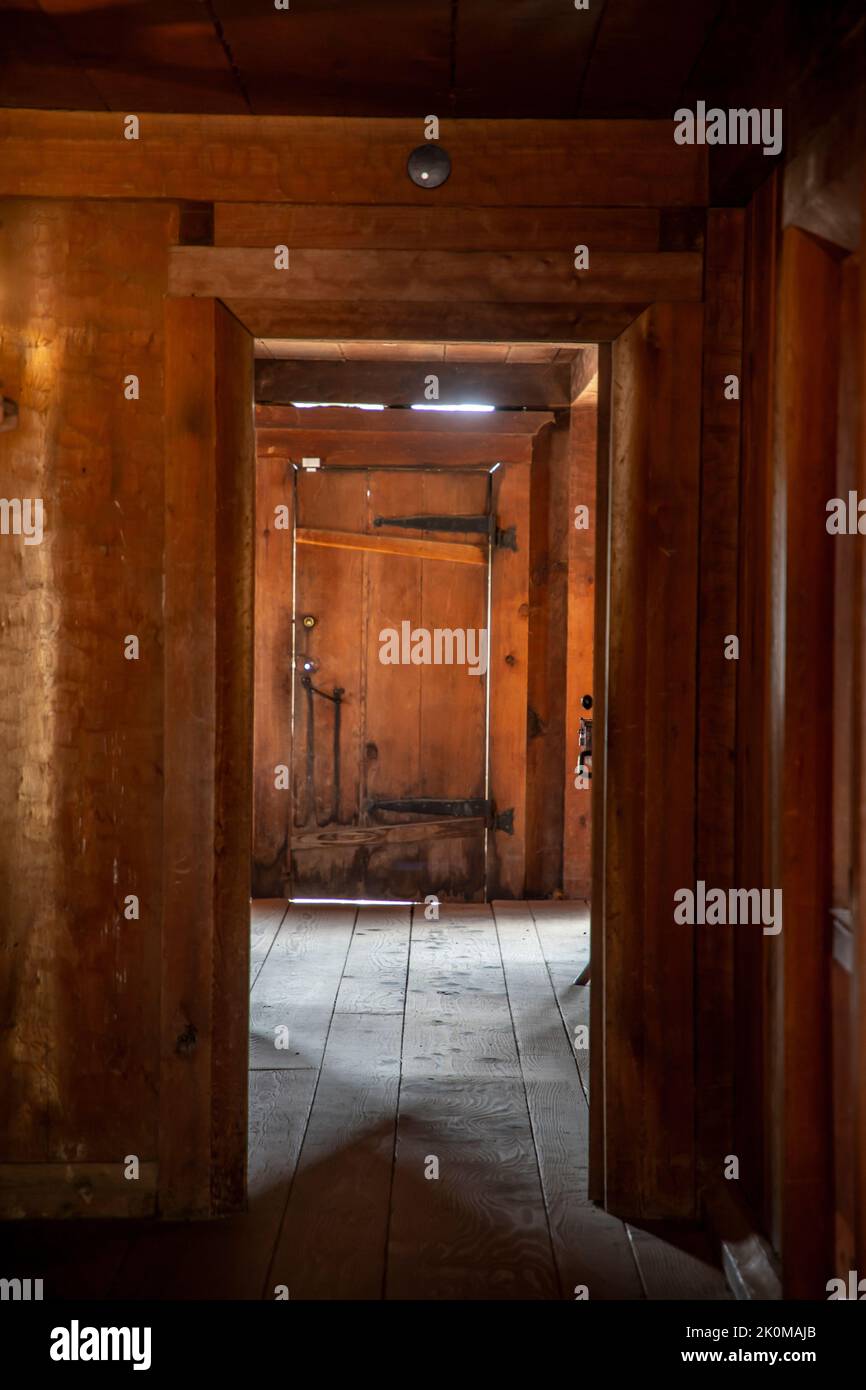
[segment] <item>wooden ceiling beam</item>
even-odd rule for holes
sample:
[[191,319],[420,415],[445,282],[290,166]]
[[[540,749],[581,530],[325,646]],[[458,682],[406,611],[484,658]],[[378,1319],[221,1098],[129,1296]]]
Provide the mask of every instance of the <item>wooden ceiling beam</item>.
[[256,338],[385,342],[422,341],[509,343],[513,344],[547,342],[583,344],[615,340],[646,307],[643,303],[562,305],[552,304],[495,303],[481,301],[404,303],[387,301],[357,303],[341,300],[282,303],[261,299],[226,299],[227,306]]
[[430,399],[424,394],[431,373],[437,378],[437,403],[454,405],[477,402],[503,406],[551,409],[568,407],[571,400],[571,362],[553,365],[470,363],[451,363],[440,360],[405,362],[389,360],[366,361],[276,360],[262,359],[256,362],[255,391],[257,402],[288,404],[295,401],[382,403],[389,406],[422,403]]
[[214,206],[214,245],[230,247],[247,246],[271,247],[282,243],[291,248],[472,251],[482,248],[491,251],[567,251],[578,243],[600,250],[641,251],[697,249],[694,245],[669,245],[669,215],[657,208],[557,207],[447,207],[435,202],[419,207],[216,202]]
[[340,407],[296,408],[292,406],[257,404],[255,408],[255,422],[257,430],[270,428],[299,430],[305,432],[346,430],[347,419],[351,419],[351,429],[355,434],[419,436],[424,440],[432,436],[443,436],[453,440],[456,436],[478,435],[486,439],[498,435],[526,437],[534,435],[541,426],[552,421],[554,416],[548,411],[529,410],[500,411],[493,413],[451,415],[445,420],[436,412],[418,412],[410,410],[354,411],[350,416]]
[[177,297],[202,296],[227,300],[268,299],[276,302],[313,300],[455,302],[602,304],[699,301],[702,294],[702,255],[696,252],[591,252],[589,269],[575,270],[573,253],[488,252],[325,250],[300,249],[289,252],[288,268],[276,270],[274,248],[179,246],[170,251],[168,292]]
[[439,206],[493,206],[687,207],[707,204],[706,147],[675,144],[673,121],[441,120],[440,141],[453,160],[449,180],[434,191],[413,185],[405,170],[408,153],[419,144],[419,120],[312,117],[264,117],[140,114],[140,138],[124,139],[124,114],[8,109],[0,112],[0,196],[83,198],[174,198],[200,200]]

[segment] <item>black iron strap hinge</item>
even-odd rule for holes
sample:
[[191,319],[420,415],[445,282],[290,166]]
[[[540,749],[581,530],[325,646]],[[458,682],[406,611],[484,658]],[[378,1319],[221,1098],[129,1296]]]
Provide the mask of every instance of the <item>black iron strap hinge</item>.
[[379,516],[374,518],[374,527],[389,526],[409,529],[468,534],[487,535],[496,547],[517,550],[516,527],[512,526],[503,530],[497,526],[495,517],[487,514],[456,515],[420,514],[407,516]]
[[468,818],[483,817],[491,828],[510,834],[514,833],[514,808],[497,813],[493,809],[493,804],[489,799],[479,798],[451,799],[445,798],[370,799],[367,804],[368,811],[381,811],[419,815]]

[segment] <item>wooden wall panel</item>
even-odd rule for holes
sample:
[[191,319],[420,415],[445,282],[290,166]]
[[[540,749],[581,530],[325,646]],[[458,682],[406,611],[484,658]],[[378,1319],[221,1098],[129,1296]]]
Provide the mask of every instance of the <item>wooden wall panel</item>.
[[[589,898],[591,886],[591,788],[575,788],[575,769],[578,760],[580,716],[594,721],[594,709],[585,710],[580,702],[584,694],[593,695],[593,656],[595,601],[595,549],[597,530],[596,493],[597,452],[597,399],[594,391],[573,405],[570,424],[568,523],[567,633],[564,766],[563,771],[563,891],[566,898]],[[575,528],[576,507],[585,505],[589,510],[589,529]]]
[[245,1197],[249,918],[252,785],[252,646],[254,486],[252,340],[222,305],[209,300],[175,301],[166,304],[166,423],[168,468],[166,487],[165,825],[164,834],[165,904],[162,955],[162,1056],[160,1078],[160,1209],[165,1214],[190,1216],[240,1208]]
[[[294,495],[292,465],[282,458],[263,456],[256,463],[254,759],[253,852],[252,893],[254,899],[286,896],[291,794],[275,786],[275,767],[292,765],[292,729],[291,724],[293,573],[292,550]],[[285,507],[286,529],[275,527],[277,508]]]
[[605,344],[598,353],[595,561],[595,597],[593,643],[594,744],[591,813],[591,891],[590,958],[593,986],[590,999],[590,1138],[588,1195],[592,1201],[605,1201],[605,1088],[604,1039],[606,881],[606,760],[608,689],[610,522],[609,498],[611,466],[612,348]]
[[526,716],[528,692],[528,627],[530,468],[528,460],[525,464],[505,464],[493,474],[492,502],[500,529],[517,528],[517,550],[501,549],[494,554],[491,584],[490,681],[494,695],[490,707],[490,794],[496,810],[514,809],[514,834],[496,830],[488,835],[488,899],[521,898],[525,895],[527,820]]
[[694,887],[695,657],[697,634],[702,308],[661,304],[653,306],[614,344],[610,504],[609,632],[605,764],[605,1079],[606,1206],[627,1217],[688,1217],[695,1211],[693,928],[674,922],[674,892]]
[[[726,640],[737,632],[740,457],[740,393],[742,381],[744,214],[739,210],[711,210],[707,213],[700,523],[699,642],[698,655],[698,763],[696,857],[697,875],[711,887],[727,890],[737,885],[734,879],[737,661],[726,657]],[[701,1176],[710,1182],[722,1180],[733,1137],[734,977],[734,942],[730,930],[702,930],[696,936],[697,1017],[696,1022],[697,1138]],[[737,398],[732,398],[731,377],[736,378]]]
[[563,782],[566,759],[566,695],[569,516],[569,481],[571,454],[571,411],[563,411],[534,438],[529,527],[530,562],[529,587],[526,860],[526,895],[531,898],[549,897],[562,887],[563,859]]
[[[779,189],[777,175],[766,181],[747,209],[745,227],[744,344],[742,408],[741,506],[739,522],[739,605],[737,629],[740,639],[740,657],[737,667],[737,728],[735,833],[735,872],[737,884],[744,887],[770,886],[772,879],[770,844],[771,573],[772,537],[772,446],[776,332],[779,219]],[[740,1191],[759,1228],[769,1234],[774,1224],[769,1200],[770,1170],[767,1074],[769,1039],[767,954],[769,939],[745,926],[734,928],[734,987],[737,1017],[734,1045],[734,1151],[740,1159]]]
[[[166,205],[21,202],[0,205],[0,258],[4,267],[0,369],[3,393],[19,403],[18,428],[0,434],[1,494],[44,500],[44,539],[31,546],[15,535],[0,536],[0,746],[0,951],[4,1112],[0,1157],[4,1162],[45,1165],[36,1201],[55,1189],[65,1215],[152,1208],[153,1182],[143,1203],[125,1184],[92,1180],[134,1152],[146,1165],[157,1158],[156,1114],[152,1100],[158,1079],[162,794],[163,293],[176,213]],[[131,633],[140,638],[139,660],[124,660],[124,638]],[[138,920],[124,918],[125,900],[132,893],[141,901]],[[126,374],[139,377],[139,400],[124,398]],[[24,1197],[15,1214],[26,1214],[30,1197]]]
[[[419,142],[419,120],[264,117],[190,116],[143,114],[139,141],[124,139],[122,113],[43,112],[7,109],[0,114],[0,134],[4,150],[0,194],[12,196],[181,198],[192,200],[429,205],[430,192],[413,184],[406,174],[406,158]],[[673,144],[670,121],[443,120],[440,124],[440,141],[452,157],[452,175],[435,193],[439,206],[697,206],[706,203],[707,148]]]
[[783,235],[780,292],[776,512],[785,518],[784,587],[784,706],[779,712],[783,754],[779,779],[778,842],[785,925],[772,944],[782,959],[783,992],[779,1017],[777,1085],[781,1083],[781,1230],[784,1285],[788,1297],[821,1297],[832,1265],[832,1141],[830,1024],[831,902],[831,762],[824,737],[832,718],[833,543],[826,529],[826,501],[835,495],[840,267],[826,247],[796,228]]

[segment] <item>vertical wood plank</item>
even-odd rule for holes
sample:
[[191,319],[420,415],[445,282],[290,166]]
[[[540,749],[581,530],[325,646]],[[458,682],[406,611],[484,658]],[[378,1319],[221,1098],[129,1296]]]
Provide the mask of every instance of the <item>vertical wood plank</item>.
[[[779,187],[776,175],[767,180],[747,209],[745,230],[744,341],[748,346],[743,365],[741,483],[741,509],[739,523],[739,606],[737,628],[740,639],[740,658],[737,667],[737,728],[735,834],[735,872],[738,885],[748,888],[772,884],[770,828],[774,812],[770,789],[772,478],[772,448],[779,222]],[[734,928],[734,988],[737,1016],[734,1044],[734,1152],[739,1156],[741,1193],[762,1231],[774,1228],[769,1196],[771,1149],[769,1141],[767,1071],[769,1056],[768,939],[744,925]]]
[[777,513],[785,518],[784,587],[784,705],[780,715],[783,753],[779,782],[779,856],[784,916],[783,932],[771,942],[783,965],[783,994],[778,1045],[782,1088],[781,1137],[781,1205],[783,1285],[787,1298],[822,1297],[831,1265],[831,1223],[832,1145],[830,1021],[831,905],[831,764],[824,737],[832,716],[833,540],[828,536],[826,502],[835,495],[840,270],[838,260],[808,234],[789,227],[782,242],[778,379]]
[[605,1103],[604,1024],[605,973],[604,932],[606,916],[606,758],[609,646],[610,484],[611,458],[612,350],[609,344],[598,349],[598,393],[595,556],[595,601],[593,651],[594,673],[594,738],[592,803],[590,960],[593,978],[590,1000],[590,1118],[588,1196],[594,1201],[603,1201],[605,1188]]
[[527,782],[526,896],[540,898],[549,897],[562,887],[563,857],[563,769],[565,765],[566,731],[564,691],[566,679],[569,518],[568,514],[571,411],[558,411],[552,424],[543,427],[533,439],[530,532]]
[[[292,792],[275,788],[275,765],[292,766],[291,736],[293,577],[292,546],[294,498],[292,465],[287,459],[265,456],[257,458],[256,471],[254,757],[253,897],[264,898],[285,894],[288,878],[288,841]],[[275,526],[277,507],[284,507],[285,528]]]
[[492,503],[500,529],[517,528],[517,551],[501,548],[494,552],[491,578],[490,687],[489,732],[490,764],[490,796],[497,810],[514,809],[514,834],[494,830],[488,834],[487,898],[521,898],[525,891],[527,819],[527,764],[526,717],[528,678],[528,616],[530,472],[529,465],[507,463],[494,472]]
[[[700,439],[702,307],[659,303],[650,307],[615,343],[613,354],[610,605],[606,761],[606,907],[605,936],[606,1204],[609,1210],[634,1217],[691,1216],[695,1209],[693,928],[674,922],[674,892],[694,886],[695,736],[695,658],[697,607],[697,542]],[[664,797],[665,787],[677,787],[677,798]]]
[[[704,357],[703,361],[700,524],[696,874],[712,888],[734,888],[734,848],[737,661],[725,656],[727,638],[737,635],[740,456],[740,399],[731,397],[733,376],[740,390],[742,375],[744,213],[736,209],[708,211],[706,232]],[[696,1058],[698,1159],[703,1177],[719,1180],[733,1139],[734,945],[731,930],[704,930],[696,935]]]
[[252,339],[222,305],[205,299],[166,302],[166,491],[164,903],[162,965],[162,1052],[160,1082],[160,1207],[165,1214],[186,1216],[236,1208],[243,1203],[246,1165],[246,1057],[252,778],[253,432]]
[[[593,653],[595,550],[597,527],[596,497],[597,403],[594,395],[585,401],[579,400],[571,408],[567,520],[568,538],[565,760],[563,772],[563,891],[567,899],[589,897],[591,880],[591,788],[575,788],[575,768],[578,762],[580,717],[594,720],[594,709],[586,710],[581,706],[582,695],[593,693],[594,664]],[[577,506],[588,507],[589,529],[575,527]]]

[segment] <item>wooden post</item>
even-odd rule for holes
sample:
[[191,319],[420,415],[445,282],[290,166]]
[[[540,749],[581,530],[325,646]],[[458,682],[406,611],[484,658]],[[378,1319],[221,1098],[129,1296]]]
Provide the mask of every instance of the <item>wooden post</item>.
[[166,301],[166,457],[164,915],[163,919],[159,1161],[161,1214],[175,1216],[204,1215],[241,1208],[245,1197],[249,922],[252,774],[253,436],[252,339],[225,307],[212,299]]
[[630,1218],[689,1217],[695,1212],[694,1069],[694,928],[674,922],[675,891],[694,887],[695,777],[695,659],[697,619],[702,307],[659,303],[651,306],[614,344],[610,504],[609,631],[606,680],[607,702],[604,883],[593,887],[604,894],[604,991],[606,1207]]

